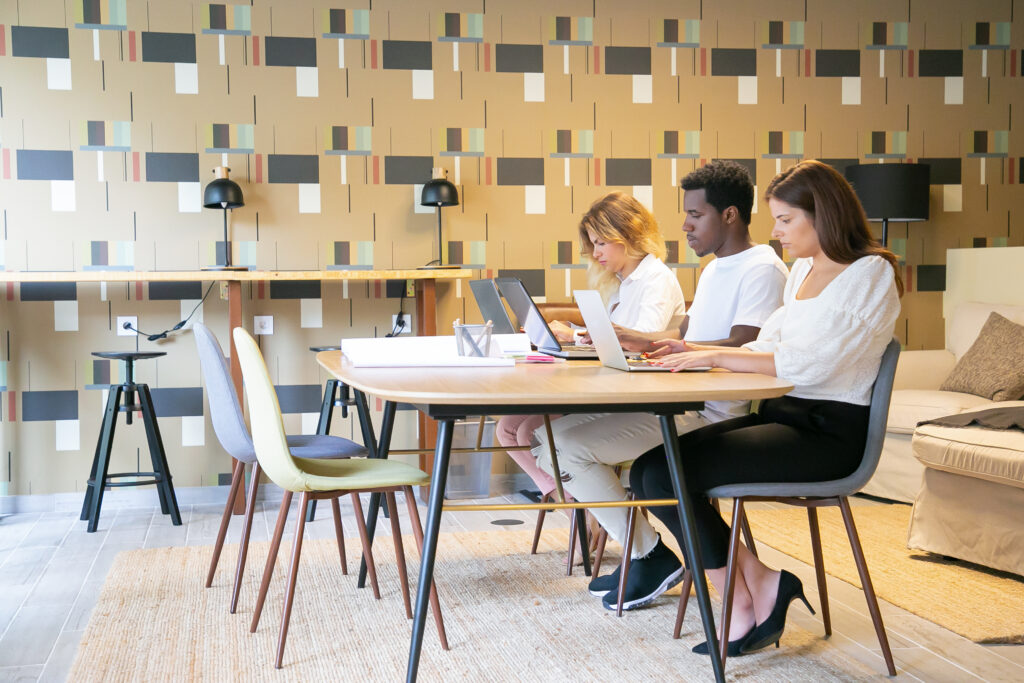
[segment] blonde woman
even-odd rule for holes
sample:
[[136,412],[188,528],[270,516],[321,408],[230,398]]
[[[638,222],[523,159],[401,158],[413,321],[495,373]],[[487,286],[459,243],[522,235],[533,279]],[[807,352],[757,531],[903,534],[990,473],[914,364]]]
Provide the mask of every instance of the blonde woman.
[[[662,262],[666,252],[664,241],[654,217],[635,197],[619,192],[613,192],[594,202],[580,222],[578,228],[581,253],[589,261],[588,276],[589,286],[602,292],[611,318],[615,324],[645,332],[662,331],[685,313],[684,298],[676,275]],[[543,425],[543,415],[530,416],[506,416],[499,419],[496,430],[498,442],[505,447],[537,445],[533,432]],[[556,489],[552,476],[538,468],[536,458],[529,450],[508,451],[511,458],[528,474],[544,495]],[[561,341],[571,341],[575,331],[565,323],[554,321],[550,326]]]

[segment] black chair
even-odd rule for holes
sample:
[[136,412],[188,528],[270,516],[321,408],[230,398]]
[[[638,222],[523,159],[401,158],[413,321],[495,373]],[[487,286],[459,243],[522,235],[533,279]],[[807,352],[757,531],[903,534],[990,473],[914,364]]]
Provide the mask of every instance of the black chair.
[[[181,525],[180,515],[148,385],[134,382],[134,361],[166,356],[166,352],[92,352],[94,356],[106,359],[123,361],[125,370],[123,383],[110,385],[102,426],[97,444],[80,517],[83,521],[88,520],[87,532],[96,532],[105,488],[156,484],[162,514],[169,514],[175,526]],[[141,411],[154,472],[134,472],[112,473],[108,471],[118,412],[126,412],[126,424],[132,425],[134,411]],[[146,477],[136,481],[115,481],[124,477]]]
[[[326,381],[316,435],[329,435],[334,408],[340,406],[343,419],[348,417],[348,408],[354,404],[348,385],[336,379],[330,379]],[[312,346],[308,349],[315,353],[326,351],[338,351],[341,347],[337,345],[331,346]],[[307,512],[307,522],[314,522],[317,501],[313,499],[309,504]]]

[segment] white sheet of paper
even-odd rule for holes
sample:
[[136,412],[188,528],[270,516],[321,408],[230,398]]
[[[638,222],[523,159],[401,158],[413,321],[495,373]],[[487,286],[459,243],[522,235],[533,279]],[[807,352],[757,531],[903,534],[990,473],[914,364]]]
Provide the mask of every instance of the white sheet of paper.
[[354,367],[505,367],[514,365],[514,359],[459,356],[454,336],[435,336],[433,337],[405,337],[346,339],[341,340],[342,353]]

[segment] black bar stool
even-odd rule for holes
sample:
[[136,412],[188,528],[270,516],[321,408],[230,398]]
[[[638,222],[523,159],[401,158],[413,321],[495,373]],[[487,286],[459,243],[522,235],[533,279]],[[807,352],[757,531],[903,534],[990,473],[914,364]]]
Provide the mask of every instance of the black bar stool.
[[[125,365],[124,383],[110,385],[104,417],[87,487],[80,518],[89,522],[87,531],[91,533],[96,531],[105,487],[134,486],[156,484],[162,514],[170,514],[174,526],[181,525],[180,515],[148,385],[134,383],[134,361],[166,356],[166,352],[130,352],[92,352],[94,356],[106,359],[123,361]],[[141,410],[154,472],[108,473],[111,452],[118,412],[126,412],[126,424],[131,425],[135,410]],[[140,481],[110,481],[122,477],[151,477]],[[137,393],[139,403],[134,402]]]
[[[348,406],[354,405],[348,385],[336,379],[330,379],[326,381],[316,435],[328,435],[335,407],[340,407],[343,419],[348,417]],[[309,502],[307,513],[307,522],[314,522],[317,502],[315,499]],[[324,351],[338,351],[341,347],[337,345],[331,346],[311,346],[308,350],[318,353]]]

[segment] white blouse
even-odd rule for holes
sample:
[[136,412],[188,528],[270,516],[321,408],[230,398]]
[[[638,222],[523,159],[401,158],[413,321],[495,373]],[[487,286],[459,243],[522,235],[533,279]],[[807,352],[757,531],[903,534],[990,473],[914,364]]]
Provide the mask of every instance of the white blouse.
[[799,259],[793,265],[784,292],[784,303],[763,325],[756,341],[743,345],[751,351],[773,352],[777,376],[795,384],[795,389],[789,395],[796,397],[839,401],[867,406],[885,347],[892,338],[895,323],[901,311],[892,266],[880,256],[866,256],[852,263],[825,287],[816,297],[798,300],[796,294],[811,269],[813,259]]
[[675,273],[653,254],[648,254],[627,277],[621,279],[618,290],[611,295],[607,303],[612,322],[621,326],[642,332],[665,331],[674,316],[685,315],[685,304],[681,288]]

